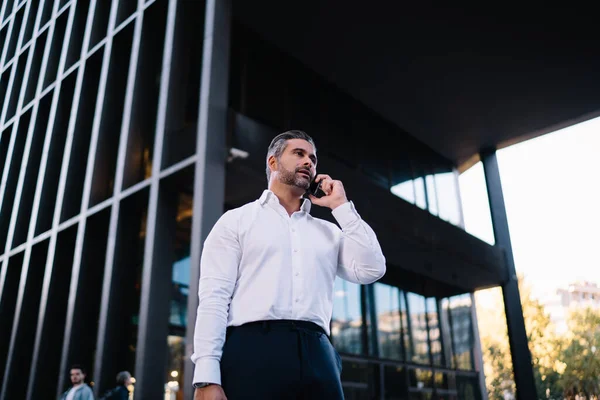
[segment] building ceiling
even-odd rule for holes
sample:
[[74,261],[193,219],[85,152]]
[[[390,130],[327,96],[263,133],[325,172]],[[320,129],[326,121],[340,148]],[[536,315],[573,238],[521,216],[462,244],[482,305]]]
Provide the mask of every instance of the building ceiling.
[[467,166],[480,149],[492,147],[502,147],[600,115],[600,52],[597,45],[600,32],[591,10],[553,7],[546,4],[537,9],[526,9],[521,6],[478,9],[455,6],[433,6],[420,2],[335,0],[291,2],[276,0],[237,1],[233,5],[235,18],[339,87],[459,166]]

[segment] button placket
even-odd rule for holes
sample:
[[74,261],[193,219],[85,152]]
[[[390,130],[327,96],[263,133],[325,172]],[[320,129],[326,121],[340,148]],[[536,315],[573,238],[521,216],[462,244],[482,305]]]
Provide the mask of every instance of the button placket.
[[298,219],[293,216],[290,220],[290,234],[292,255],[292,269],[291,273],[293,298],[292,309],[293,316],[297,318],[298,307],[301,302],[301,285],[299,268],[301,255],[300,248],[300,240],[295,222],[298,220]]

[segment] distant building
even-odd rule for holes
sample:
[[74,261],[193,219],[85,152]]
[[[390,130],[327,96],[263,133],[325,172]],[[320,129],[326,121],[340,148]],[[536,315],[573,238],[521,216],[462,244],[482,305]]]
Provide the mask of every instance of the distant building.
[[561,334],[566,333],[568,329],[567,322],[569,312],[575,309],[591,308],[596,309],[600,309],[600,288],[597,283],[583,281],[569,284],[566,288],[558,288],[555,293],[541,300],[549,314],[552,321],[556,326],[557,332]]

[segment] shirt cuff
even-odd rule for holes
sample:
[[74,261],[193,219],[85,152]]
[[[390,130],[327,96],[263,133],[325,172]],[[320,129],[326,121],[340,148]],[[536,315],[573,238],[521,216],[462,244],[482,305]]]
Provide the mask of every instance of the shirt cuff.
[[207,358],[197,360],[195,366],[193,383],[209,383],[221,385],[220,363],[218,360]]
[[343,230],[350,225],[356,221],[360,220],[360,217],[356,210],[354,205],[352,201],[348,201],[332,210],[332,214]]

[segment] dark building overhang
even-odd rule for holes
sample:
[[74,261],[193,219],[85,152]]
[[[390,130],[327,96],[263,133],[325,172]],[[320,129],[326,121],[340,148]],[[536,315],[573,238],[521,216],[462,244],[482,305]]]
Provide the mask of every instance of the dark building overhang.
[[600,79],[596,79],[600,66],[600,53],[596,51],[598,34],[593,13],[581,8],[574,10],[546,5],[533,9],[501,7],[479,9],[462,6],[435,6],[421,2],[399,2],[378,0],[367,3],[350,0],[286,2],[273,0],[234,1],[234,18],[303,63],[460,167],[468,166],[481,149],[502,147],[600,115]]

